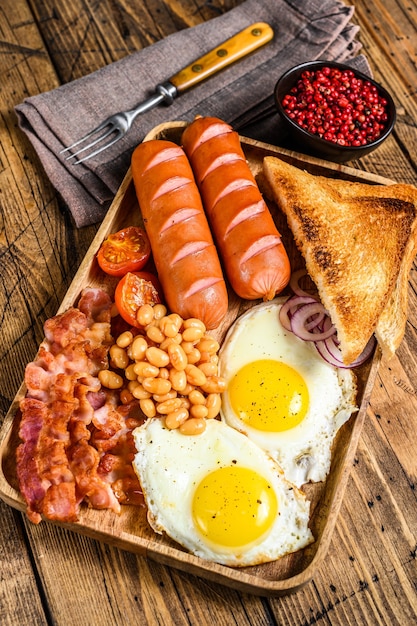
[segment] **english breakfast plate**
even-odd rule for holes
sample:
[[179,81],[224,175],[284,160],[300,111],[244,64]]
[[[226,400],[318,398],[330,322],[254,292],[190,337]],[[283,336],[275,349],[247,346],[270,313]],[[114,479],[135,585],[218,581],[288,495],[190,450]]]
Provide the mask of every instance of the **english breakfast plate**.
[[[358,388],[357,403],[359,408],[339,430],[333,445],[331,467],[326,481],[304,485],[303,490],[310,503],[310,526],[314,539],[307,547],[269,563],[241,568],[228,567],[194,556],[164,535],[156,534],[149,525],[145,507],[123,505],[121,515],[84,506],[77,523],[60,524],[73,531],[136,553],[159,562],[242,591],[262,595],[281,595],[294,591],[312,579],[326,555],[343,497],[380,361],[380,352],[377,347],[373,358],[355,370]],[[128,225],[141,225],[142,222],[130,171],[128,171],[112,204],[58,311],[63,312],[77,303],[83,289],[87,287],[105,287],[105,279],[97,263],[96,254],[103,240],[109,235]],[[345,166],[337,165],[295,153],[242,137],[241,141],[248,163],[262,190],[262,159],[268,155],[277,156],[312,173],[370,183],[388,184],[392,181]],[[9,505],[23,512],[27,506],[19,492],[16,470],[15,454],[18,443],[19,404],[26,391],[23,384],[17,394],[5,419],[0,435],[0,497]],[[230,291],[228,313],[219,328],[210,332],[221,344],[229,328],[237,318],[260,302],[243,301]],[[303,268],[303,261],[297,250],[284,216],[273,203],[268,202],[290,259],[293,270]],[[173,122],[156,127],[146,138],[166,139],[179,143],[185,122]]]

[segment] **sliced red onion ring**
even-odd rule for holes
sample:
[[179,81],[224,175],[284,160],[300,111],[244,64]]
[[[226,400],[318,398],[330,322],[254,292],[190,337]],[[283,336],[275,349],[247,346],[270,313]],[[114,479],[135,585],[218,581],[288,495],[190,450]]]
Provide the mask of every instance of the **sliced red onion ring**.
[[334,366],[341,368],[348,369],[357,367],[363,364],[371,355],[375,347],[376,341],[375,337],[373,335],[368,342],[364,350],[358,358],[351,364],[347,365],[343,362],[340,349],[332,337],[325,340],[316,342],[315,346],[319,353],[325,361]]
[[333,366],[342,368],[346,367],[343,362],[341,358],[341,354],[339,350],[339,355],[334,354],[329,351],[328,346],[328,342],[325,341],[321,341],[314,344],[318,352],[323,359],[325,361],[329,364]]
[[304,276],[307,276],[307,271],[304,269],[299,269],[292,273],[290,278],[289,285],[295,295],[300,296],[308,296],[312,298],[317,301],[319,301],[318,296],[310,294],[301,288],[299,283],[301,278]]
[[325,315],[323,321],[319,326],[320,333],[321,332],[326,332],[332,328],[334,329],[334,334],[330,334],[329,336],[331,337],[333,342],[337,345],[340,343],[337,336],[337,332],[335,326],[334,326],[330,317],[326,311],[325,310]]
[[304,296],[300,296],[296,295],[289,298],[281,307],[279,314],[279,318],[282,325],[287,331],[292,331],[291,324],[291,318],[300,306],[308,304],[316,304],[317,300],[308,294]]
[[366,361],[373,352],[376,341],[373,335],[362,353],[352,364],[347,365],[343,363],[335,326],[333,324],[329,315],[325,309],[318,296],[310,294],[301,288],[299,282],[301,278],[307,274],[306,270],[300,269],[292,273],[289,284],[295,295],[291,296],[281,307],[279,317],[282,326],[287,330],[293,333],[302,340],[314,342],[319,353],[325,361],[336,367],[343,368],[350,368],[357,367]]
[[[314,314],[313,314],[310,321],[306,322],[305,327],[307,330],[316,329],[320,330],[322,325],[322,323],[326,318],[326,313],[324,309]],[[306,305],[304,306],[308,306],[310,305]]]
[[315,323],[310,322],[312,330],[309,330],[308,325],[308,321],[314,315],[320,314],[324,317],[325,313],[323,305],[319,302],[315,302],[310,304],[306,304],[297,309],[290,318],[291,328],[292,332],[297,336],[306,341],[312,341],[316,342],[321,340],[325,340],[335,334],[336,330],[332,324],[327,330],[320,331],[319,324],[316,317]]

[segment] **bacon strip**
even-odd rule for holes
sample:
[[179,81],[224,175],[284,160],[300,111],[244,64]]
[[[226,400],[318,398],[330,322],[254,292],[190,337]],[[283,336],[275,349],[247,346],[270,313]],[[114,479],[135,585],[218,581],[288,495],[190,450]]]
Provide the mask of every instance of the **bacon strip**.
[[[25,374],[27,393],[20,406],[22,415],[19,434],[22,442],[17,449],[17,473],[21,492],[27,504],[27,515],[32,522],[39,523],[43,516],[48,519],[69,522],[77,521],[81,502],[85,501],[95,508],[108,508],[120,513],[120,501],[127,501],[122,492],[118,498],[111,484],[116,482],[119,493],[121,480],[126,479],[130,491],[139,492],[138,484],[132,483],[132,471],[126,459],[132,457],[133,450],[123,451],[126,458],[118,460],[119,470],[117,477],[107,461],[103,463],[102,458],[111,451],[115,459],[122,450],[120,442],[126,442],[130,430],[127,424],[130,418],[127,408],[119,413],[115,398],[102,389],[96,373],[107,366],[107,353],[112,341],[110,330],[110,310],[112,303],[107,293],[100,289],[85,289],[78,306],[48,320],[45,324],[45,336],[35,361],[27,366]],[[125,465],[125,472],[119,469]]]

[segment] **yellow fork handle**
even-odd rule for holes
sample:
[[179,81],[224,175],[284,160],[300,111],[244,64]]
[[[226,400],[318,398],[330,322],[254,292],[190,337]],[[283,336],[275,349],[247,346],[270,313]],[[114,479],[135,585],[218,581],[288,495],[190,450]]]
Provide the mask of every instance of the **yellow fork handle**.
[[253,24],[235,35],[186,67],[169,79],[169,82],[174,85],[179,93],[199,83],[210,76],[261,47],[273,39],[274,33],[272,28],[266,23],[260,22]]

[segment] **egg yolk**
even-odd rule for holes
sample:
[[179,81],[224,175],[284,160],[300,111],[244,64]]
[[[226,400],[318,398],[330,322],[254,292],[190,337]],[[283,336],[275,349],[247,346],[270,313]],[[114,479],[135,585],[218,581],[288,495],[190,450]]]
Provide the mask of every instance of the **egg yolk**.
[[275,492],[270,483],[261,475],[254,470],[238,466],[232,466],[218,469],[205,476],[197,487],[193,497],[192,510],[193,517],[196,528],[210,543],[227,548],[233,548],[246,546],[257,541],[264,536],[271,527],[278,513],[278,504]]
[[247,425],[261,431],[274,432],[280,432],[288,430],[300,424],[306,415],[309,405],[309,395],[307,386],[301,375],[293,368],[282,362],[270,359],[263,359],[246,364],[238,371],[229,383],[228,392],[232,408],[236,416]]

